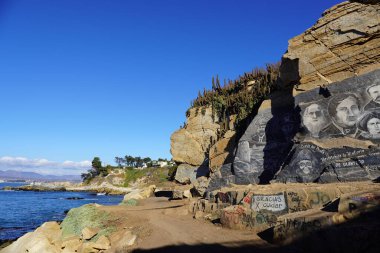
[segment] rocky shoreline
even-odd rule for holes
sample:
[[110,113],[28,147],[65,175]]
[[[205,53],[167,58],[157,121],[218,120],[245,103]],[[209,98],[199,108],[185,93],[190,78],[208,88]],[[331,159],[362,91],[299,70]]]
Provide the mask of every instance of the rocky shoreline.
[[[62,222],[46,222],[34,231],[26,234],[13,242],[3,242],[0,253],[27,252],[31,253],[50,252],[58,253],[79,252],[128,252],[146,247],[153,248],[182,243],[199,243],[200,238],[209,242],[238,240],[236,245],[242,245],[243,239],[258,247],[274,247],[280,251],[293,244],[305,250],[311,245],[319,245],[325,229],[331,234],[328,240],[333,241],[343,249],[349,249],[354,244],[366,244],[370,243],[370,247],[376,246],[376,237],[379,233],[378,226],[379,220],[373,217],[379,212],[380,185],[372,182],[350,182],[348,183],[316,184],[278,184],[241,186],[237,185],[212,192],[206,198],[194,197],[184,188],[165,189],[165,193],[172,190],[171,197],[156,197],[161,192],[153,185],[137,188],[124,196],[124,200],[117,206],[104,206],[96,204],[88,204],[70,210]],[[368,237],[368,241],[358,242],[355,238],[355,234],[346,233],[353,229],[360,230]],[[308,237],[303,241],[302,236],[318,233],[316,237]],[[273,229],[272,239],[268,237],[266,231]],[[361,220],[371,216],[363,224]],[[341,230],[346,239],[340,237]],[[321,247],[329,248],[329,243]],[[214,236],[206,238],[210,233]],[[216,239],[220,234],[223,238]]]
[[8,191],[59,191],[82,192],[87,192],[102,193],[110,195],[122,195],[131,192],[134,188],[121,187],[115,186],[104,181],[102,184],[96,185],[69,184],[67,183],[44,183],[32,184],[14,187],[10,186],[4,187],[3,190]]

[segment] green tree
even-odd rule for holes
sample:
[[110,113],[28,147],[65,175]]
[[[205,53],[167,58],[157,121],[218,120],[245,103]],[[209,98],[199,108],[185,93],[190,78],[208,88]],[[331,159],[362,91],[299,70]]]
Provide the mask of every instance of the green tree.
[[120,157],[115,157],[115,163],[119,166],[117,167],[121,168],[123,163],[125,162],[124,158]]
[[143,162],[147,164],[148,163],[152,161],[150,157],[145,157],[144,159],[143,157]]
[[92,167],[95,171],[99,172],[100,168],[102,167],[100,158],[98,157],[94,157],[94,159],[92,161]]
[[143,159],[140,158],[142,157],[135,157],[135,167],[142,167],[143,163]]
[[129,155],[125,155],[125,162],[128,168],[129,167],[134,167],[134,161],[135,161],[134,157],[133,157]]

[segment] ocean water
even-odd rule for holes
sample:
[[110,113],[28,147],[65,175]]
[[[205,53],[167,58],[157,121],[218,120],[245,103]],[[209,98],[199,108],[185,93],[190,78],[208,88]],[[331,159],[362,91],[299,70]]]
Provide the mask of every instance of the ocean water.
[[[64,219],[66,210],[90,203],[96,203],[104,205],[116,205],[122,201],[123,197],[119,195],[115,196],[109,195],[97,195],[93,193],[79,192],[42,192],[20,191],[6,191],[0,190],[0,240],[15,239],[28,232],[32,231],[42,224],[47,221],[60,221]],[[0,183],[0,189],[6,186],[19,186],[23,184],[19,183]],[[84,199],[70,200],[66,198],[82,198]]]

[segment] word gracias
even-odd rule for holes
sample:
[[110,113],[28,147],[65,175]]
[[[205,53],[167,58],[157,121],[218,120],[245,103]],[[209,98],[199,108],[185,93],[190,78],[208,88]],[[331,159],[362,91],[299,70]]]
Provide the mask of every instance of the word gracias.
[[279,193],[281,194],[271,195],[253,195],[252,197],[252,201],[251,208],[255,211],[266,210],[276,212],[286,210],[287,207],[284,195],[283,193]]

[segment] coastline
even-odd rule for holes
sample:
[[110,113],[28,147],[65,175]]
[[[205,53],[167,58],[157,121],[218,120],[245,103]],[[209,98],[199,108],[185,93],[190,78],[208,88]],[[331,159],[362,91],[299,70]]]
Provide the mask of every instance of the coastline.
[[8,190],[15,191],[57,191],[80,192],[87,192],[102,193],[110,195],[123,195],[133,191],[133,188],[127,187],[123,187],[115,186],[106,182],[104,182],[98,185],[90,185],[74,184],[66,182],[60,183],[62,182],[55,182],[51,183],[44,183],[32,184],[20,186],[12,187],[14,186],[8,186],[3,188],[6,192]]

